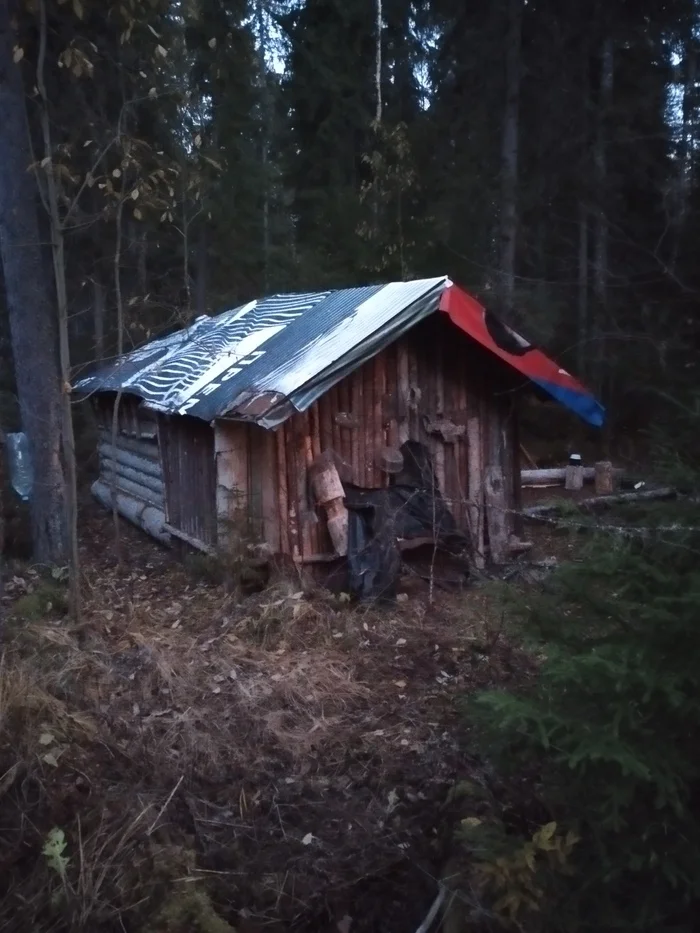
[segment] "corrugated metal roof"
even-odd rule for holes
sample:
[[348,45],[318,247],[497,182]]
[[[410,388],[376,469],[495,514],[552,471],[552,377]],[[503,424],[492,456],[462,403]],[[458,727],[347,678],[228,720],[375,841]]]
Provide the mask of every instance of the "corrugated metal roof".
[[209,422],[224,416],[253,421],[270,428],[279,424],[296,411],[304,411],[331,386],[391,343],[425,317],[441,308],[457,327],[587,421],[599,427],[606,413],[588,390],[535,347],[501,323],[469,295],[443,277],[315,293],[277,295],[246,304],[214,317],[200,316],[189,328],[147,344],[75,383],[74,390],[84,395],[95,392],[124,391],[140,397],[147,408],[169,414],[189,414]]
[[422,318],[436,311],[448,278],[443,277],[309,294],[278,295],[249,303],[214,317],[201,317],[185,330],[151,342],[75,383],[74,390],[81,394],[110,391],[137,394],[148,408],[170,414],[188,414],[209,421],[226,415],[251,420],[270,428],[282,422],[296,410],[304,410],[347,373],[383,349]]

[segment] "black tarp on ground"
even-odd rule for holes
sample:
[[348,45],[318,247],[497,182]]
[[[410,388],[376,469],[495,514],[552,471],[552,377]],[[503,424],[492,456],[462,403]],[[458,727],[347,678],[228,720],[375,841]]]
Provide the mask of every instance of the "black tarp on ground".
[[398,539],[432,538],[436,545],[454,553],[465,550],[469,544],[468,539],[457,529],[455,521],[439,491],[428,448],[418,442],[408,441],[400,448],[404,458],[404,467],[394,483],[385,489],[367,489],[349,484],[345,485],[345,503],[349,513],[348,549],[349,585],[351,593],[361,600],[391,600],[395,598],[401,563]]

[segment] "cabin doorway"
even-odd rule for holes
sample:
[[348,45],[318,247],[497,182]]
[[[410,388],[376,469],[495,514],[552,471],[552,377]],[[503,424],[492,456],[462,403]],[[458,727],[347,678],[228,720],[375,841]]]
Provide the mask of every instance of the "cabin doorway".
[[165,484],[165,508],[166,520],[172,532],[190,543],[207,549],[215,547],[217,542],[216,497],[216,471],[213,427],[192,416],[161,417],[159,424],[159,438]]

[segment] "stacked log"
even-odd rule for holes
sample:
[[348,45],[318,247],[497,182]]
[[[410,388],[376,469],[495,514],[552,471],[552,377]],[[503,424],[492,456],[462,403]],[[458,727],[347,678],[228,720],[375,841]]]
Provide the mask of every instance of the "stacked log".
[[326,512],[328,530],[334,549],[339,556],[346,556],[348,547],[348,513],[344,503],[344,490],[333,456],[328,453],[324,453],[314,461],[310,468],[310,479],[315,498],[318,503]]
[[92,484],[91,491],[94,496],[105,508],[110,509],[116,506],[117,513],[165,545],[171,545],[171,537],[167,530],[165,516],[163,510],[131,496],[120,490],[116,491],[113,498],[112,489],[101,480],[97,480]]
[[[114,486],[128,495],[148,503],[164,511],[164,485],[160,464],[151,454],[158,449],[153,444],[149,445],[151,449],[146,448],[151,456],[149,457],[132,449],[123,449],[121,444],[128,439],[119,437],[119,447],[102,441],[99,446],[101,480],[109,487]],[[131,441],[131,444],[144,443]]]

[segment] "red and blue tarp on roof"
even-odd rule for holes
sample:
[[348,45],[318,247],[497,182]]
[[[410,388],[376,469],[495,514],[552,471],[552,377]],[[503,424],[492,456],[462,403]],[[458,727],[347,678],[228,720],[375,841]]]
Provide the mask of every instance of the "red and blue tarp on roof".
[[502,322],[475,299],[456,285],[450,285],[443,291],[440,301],[440,310],[447,313],[454,325],[528,379],[553,398],[593,426],[601,427],[605,419],[605,409],[585,386],[528,341]]

